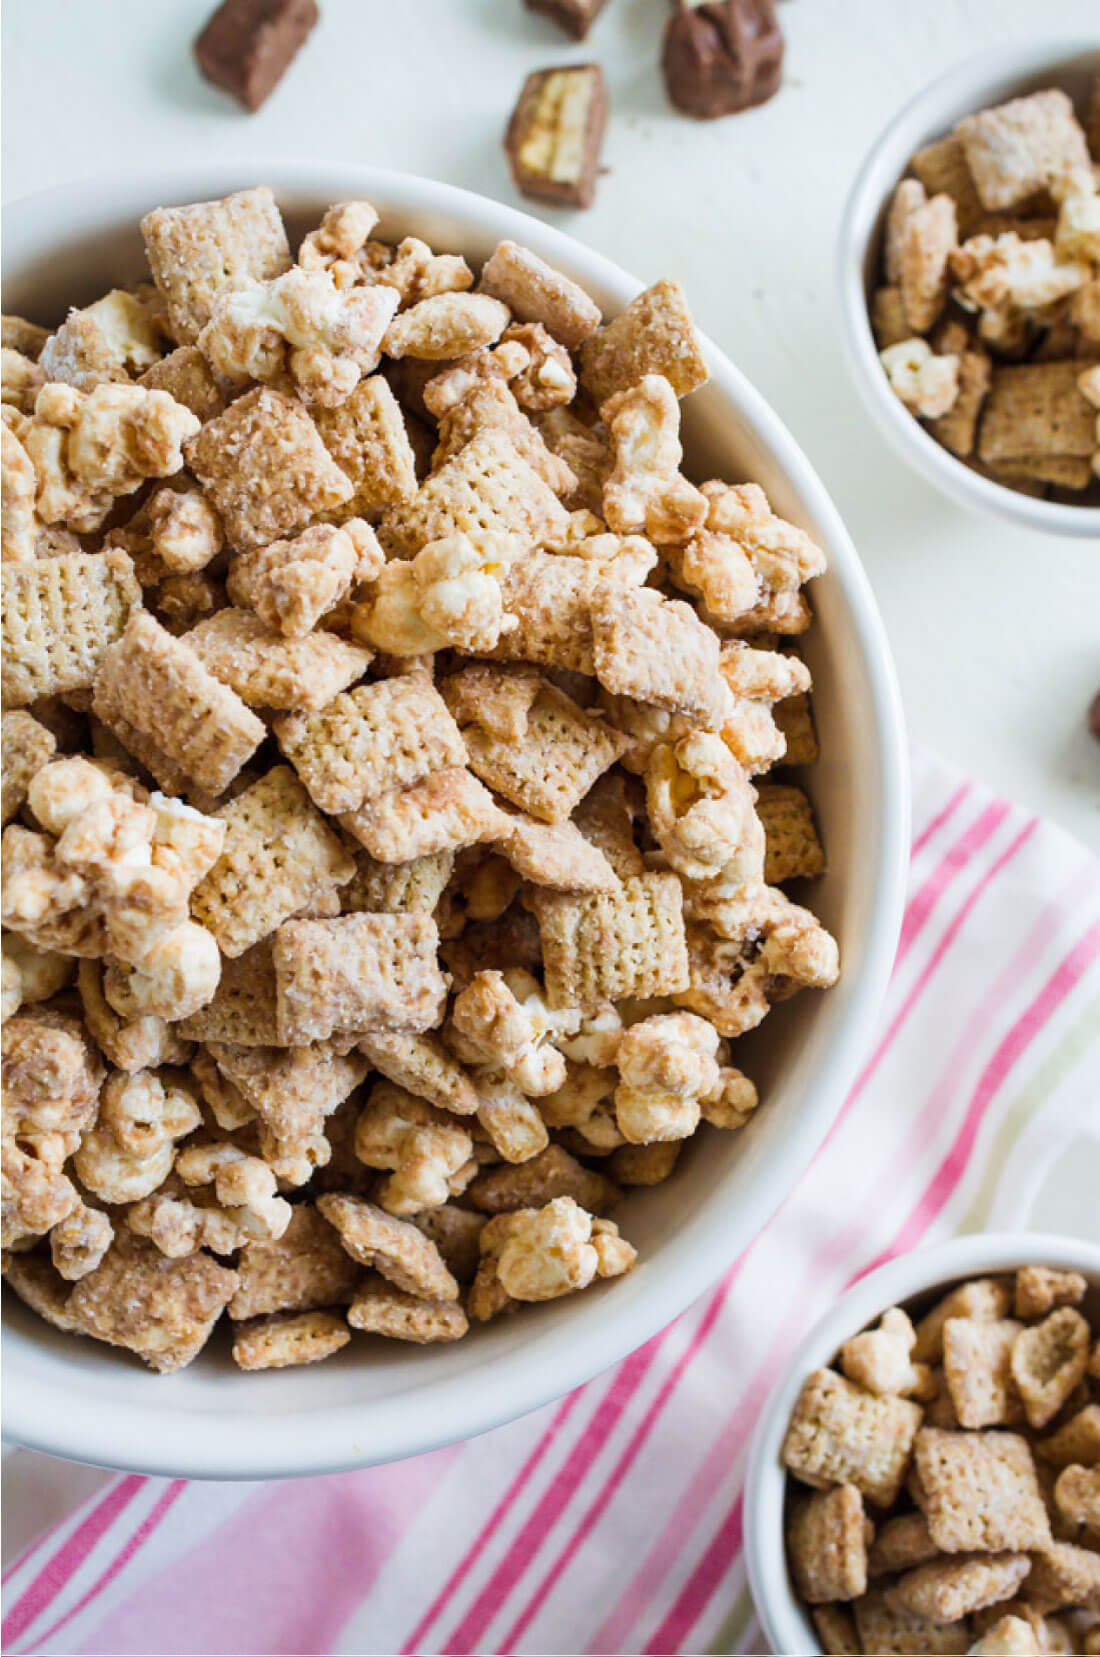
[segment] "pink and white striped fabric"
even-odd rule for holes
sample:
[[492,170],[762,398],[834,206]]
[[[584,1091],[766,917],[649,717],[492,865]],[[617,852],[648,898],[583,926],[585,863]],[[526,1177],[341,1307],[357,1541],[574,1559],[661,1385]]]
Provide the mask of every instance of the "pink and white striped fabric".
[[116,1478],[17,1558],[5,1582],[5,1653],[644,1653],[761,1650],[742,1562],[742,1489],[747,1447],[759,1408],[806,1325],[849,1280],[885,1258],[947,1233],[1028,1225],[1035,1195],[1058,1160],[1099,1154],[1100,1126],[1094,1098],[1100,1042],[1100,865],[1067,835],[917,757],[912,872],[902,942],[877,1042],[825,1146],[778,1214],[712,1292],[615,1370],[554,1405],[477,1440],[399,1465],[285,1485],[196,1484],[134,1477]]

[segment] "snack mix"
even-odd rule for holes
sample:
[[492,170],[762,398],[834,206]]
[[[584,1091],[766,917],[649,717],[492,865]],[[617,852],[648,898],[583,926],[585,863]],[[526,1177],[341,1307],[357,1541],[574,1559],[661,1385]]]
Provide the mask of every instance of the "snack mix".
[[1001,1654],[1096,1653],[1100,1646],[1100,1322],[1083,1274],[1034,1264],[1009,1275],[967,1281],[953,1288],[914,1322],[898,1307],[844,1344],[834,1364],[806,1378],[782,1447],[789,1483],[786,1516],[787,1555],[793,1587],[810,1612],[824,1653],[958,1653]]
[[1086,132],[1066,92],[1050,88],[965,117],[950,134],[918,151],[894,193],[885,221],[881,281],[871,298],[871,323],[884,372],[894,393],[940,444],[974,471],[1016,491],[1089,506],[1100,500],[1100,117],[1100,78]]
[[760,780],[777,763],[808,764],[818,752],[798,640],[812,620],[803,587],[825,567],[821,551],[749,482],[689,481],[681,470],[680,403],[708,374],[680,286],[661,281],[606,324],[588,294],[522,246],[503,241],[480,270],[415,238],[384,242],[368,201],[334,204],[293,257],[272,191],[257,187],[220,201],[153,210],[142,223],[152,277],[71,313],[56,332],[4,318],[3,1268],[14,1293],[56,1328],[126,1348],[163,1373],[192,1361],[225,1312],[238,1365],[248,1370],[317,1362],[364,1333],[416,1343],[457,1340],[475,1323],[624,1274],[636,1255],[610,1215],[626,1189],[668,1179],[687,1138],[743,1128],[758,1102],[732,1044],[793,992],[837,980],[837,944],[782,888],[825,867],[809,800],[793,779]]

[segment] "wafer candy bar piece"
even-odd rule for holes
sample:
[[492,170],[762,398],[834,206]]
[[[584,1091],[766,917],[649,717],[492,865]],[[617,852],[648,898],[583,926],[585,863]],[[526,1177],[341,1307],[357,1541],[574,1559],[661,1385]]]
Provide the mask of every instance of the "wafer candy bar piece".
[[449,850],[395,864],[382,863],[361,850],[356,857],[356,872],[352,879],[341,891],[341,906],[344,913],[372,912],[381,913],[433,912],[451,876],[454,858]]
[[436,1245],[414,1225],[389,1215],[375,1205],[345,1194],[327,1194],[318,1199],[318,1209],[336,1229],[348,1253],[358,1262],[379,1272],[398,1288],[419,1299],[452,1302],[458,1299],[458,1284],[446,1267]]
[[100,553],[71,553],[19,563],[5,562],[0,570],[2,589],[2,687],[5,708],[20,708],[37,699],[89,689],[106,649],[121,635],[131,613],[141,605],[141,592],[129,557],[117,548]]
[[252,1046],[272,1046],[278,1043],[276,980],[270,942],[265,940],[238,957],[224,961],[218,987],[212,1000],[204,1007],[178,1023],[175,1027],[182,1039],[203,1042],[219,1041]]
[[397,864],[440,854],[497,838],[504,814],[484,785],[464,765],[437,771],[415,786],[386,793],[341,816],[341,825],[378,861]]
[[608,1001],[674,994],[689,987],[689,973],[680,882],[674,874],[659,872],[623,879],[617,891],[588,894],[557,893],[544,888],[532,891],[527,899],[538,920],[545,971],[546,994],[550,1007],[593,1009]]
[[674,280],[661,280],[640,294],[610,323],[596,332],[581,345],[581,384],[599,407],[614,393],[634,385],[648,374],[659,374],[668,380],[679,398],[701,386],[709,377],[700,342],[682,286]]
[[92,703],[95,715],[145,765],[167,793],[181,793],[189,782],[213,795],[222,793],[266,736],[266,727],[229,687],[218,681],[184,640],[174,638],[147,611],[133,613],[121,638],[105,652],[96,675]]
[[274,729],[280,745],[318,806],[329,812],[349,812],[392,791],[410,788],[436,772],[465,763],[466,754],[459,730],[432,681],[424,675],[407,675],[367,684],[340,695],[317,713],[291,714],[277,721]]
[[508,124],[504,144],[516,187],[526,196],[560,206],[590,208],[594,199],[607,113],[606,90],[601,66],[592,63],[534,71],[527,76]]
[[316,0],[224,0],[204,26],[193,46],[199,68],[209,82],[233,95],[250,113],[255,111],[267,100],[320,18]]
[[509,441],[491,429],[474,437],[460,452],[426,480],[412,500],[387,512],[379,529],[380,538],[391,554],[411,558],[427,543],[460,531],[479,541],[486,535],[514,535],[528,542],[540,543],[564,534],[568,515],[554,493],[537,475]]
[[980,199],[987,210],[994,211],[1014,207],[1055,180],[1077,170],[1089,170],[1090,162],[1084,133],[1077,122],[1071,98],[1061,89],[1049,88],[963,118],[955,128]]
[[801,789],[790,785],[762,784],[757,787],[756,813],[764,827],[766,843],[764,880],[770,886],[792,879],[817,877],[824,872],[825,859],[809,800]]
[[691,716],[695,720],[717,724],[729,704],[729,693],[719,670],[719,640],[686,602],[665,599],[651,588],[628,588],[607,580],[598,590],[591,605],[596,676],[607,691]]
[[572,350],[599,327],[601,319],[599,308],[584,289],[547,264],[530,250],[510,240],[502,240],[482,269],[479,288],[506,303],[518,321],[541,323],[551,335]]
[[374,522],[385,509],[410,501],[418,492],[415,457],[401,408],[387,381],[377,374],[361,380],[349,397],[337,407],[317,409],[314,418],[322,440],[333,460],[352,482],[353,494],[334,511],[334,517],[359,516]]
[[343,1317],[330,1312],[316,1310],[261,1319],[255,1323],[238,1326],[233,1338],[232,1355],[238,1367],[247,1371],[277,1369],[315,1363],[333,1355],[349,1343],[351,1336]]
[[396,1287],[380,1275],[371,1275],[360,1287],[348,1312],[348,1320],[352,1327],[365,1333],[421,1344],[453,1341],[464,1336],[469,1329],[465,1311],[454,1300],[426,1299]]
[[31,780],[49,761],[56,751],[57,743],[53,733],[27,712],[17,711],[2,714],[2,823],[6,825],[23,804]]
[[237,1265],[239,1284],[227,1309],[231,1318],[244,1319],[284,1311],[303,1311],[345,1303],[351,1299],[362,1272],[344,1249],[336,1231],[311,1204],[294,1205],[288,1227],[279,1239],[260,1239],[244,1244]]
[[1024,457],[1090,457],[1096,446],[1095,411],[1077,385],[1081,365],[1074,361],[1002,366],[995,369],[980,425],[978,454],[987,463],[1014,461]]
[[370,651],[324,631],[315,631],[302,638],[288,638],[271,630],[252,612],[228,607],[205,619],[183,637],[215,677],[232,688],[249,706],[285,710],[293,709],[318,710],[364,674],[371,658]]
[[787,1525],[788,1552],[797,1591],[807,1603],[816,1604],[853,1599],[866,1592],[868,1572],[866,1526],[861,1493],[853,1484],[843,1484],[829,1490],[802,1496],[792,1502]]
[[233,401],[223,414],[208,422],[185,447],[186,459],[222,518],[228,541],[237,550],[248,550],[296,532],[321,515],[351,500],[353,483],[331,457],[311,417],[299,401],[262,386]]
[[213,934],[225,956],[237,957],[322,896],[336,890],[354,875],[354,860],[312,802],[290,767],[278,765],[214,814],[227,824],[222,854],[192,894],[192,915]]
[[361,914],[330,920],[285,922],[276,935],[273,951],[278,991],[278,1014],[281,1042],[290,1045],[305,1045],[338,1034],[364,1034],[389,1029],[417,1032],[436,1026],[442,1020],[447,983],[436,962],[438,934],[434,921],[423,915],[379,915]]
[[173,333],[182,345],[194,345],[221,295],[254,282],[274,278],[290,267],[291,259],[285,229],[271,189],[261,185],[221,199],[179,207],[154,209],[140,222],[145,248],[155,283],[165,299]]
[[1014,1433],[1001,1431],[965,1432],[926,1427],[917,1434],[914,1452],[917,1498],[933,1540],[946,1553],[1023,1551],[1050,1545],[1050,1523],[1037,1480],[1031,1451],[1025,1439]]

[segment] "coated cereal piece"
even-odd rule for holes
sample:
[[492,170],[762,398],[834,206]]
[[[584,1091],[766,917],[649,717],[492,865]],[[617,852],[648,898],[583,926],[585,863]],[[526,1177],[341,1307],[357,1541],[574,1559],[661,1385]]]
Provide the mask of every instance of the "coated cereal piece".
[[618,877],[608,860],[595,844],[589,841],[574,822],[546,824],[529,817],[508,819],[508,829],[499,842],[510,864],[522,878],[533,883],[567,891],[590,892],[612,890],[618,885]]
[[1077,385],[1080,364],[1072,361],[1000,366],[995,369],[979,427],[978,453],[983,463],[1016,462],[1022,457],[1090,457],[1096,445],[1095,412]]
[[219,1041],[266,1048],[279,1044],[276,980],[270,941],[266,939],[237,958],[224,961],[218,987],[211,1002],[174,1026],[183,1039],[200,1042]]
[[358,810],[341,815],[341,824],[376,860],[395,864],[436,855],[499,837],[504,814],[481,782],[466,767],[453,767],[438,771],[413,787],[379,796]]
[[438,934],[434,921],[423,915],[379,915],[359,914],[333,920],[284,922],[274,938],[273,953],[277,981],[279,1036],[283,1044],[304,1045],[338,1034],[365,1034],[381,1029],[425,1030],[441,1022],[447,983],[436,962]]
[[351,500],[353,483],[330,456],[313,421],[301,403],[268,388],[256,388],[233,402],[223,414],[207,422],[185,448],[187,462],[221,516],[229,543],[239,551],[256,548],[298,531],[319,516]]
[[860,1491],[850,1483],[796,1498],[791,1504],[786,1530],[788,1555],[798,1595],[810,1605],[855,1599],[867,1591],[867,1547],[863,1501]]
[[990,212],[1015,207],[1037,191],[1075,170],[1091,168],[1084,132],[1077,121],[1071,99],[1062,89],[1051,88],[969,115],[954,127],[982,204]]
[[588,894],[565,894],[539,887],[528,898],[539,924],[547,997],[551,1008],[595,1009],[605,1002],[674,994],[688,986],[689,976],[681,884],[675,874],[658,872],[623,879],[617,891]]
[[996,1321],[1010,1316],[1013,1302],[1012,1286],[1008,1279],[1000,1278],[973,1279],[958,1286],[941,1299],[916,1325],[917,1342],[912,1355],[916,1361],[935,1363],[943,1357],[943,1326],[949,1318],[974,1319]]
[[674,1172],[682,1147],[683,1141],[665,1141],[642,1145],[622,1145],[613,1151],[607,1165],[611,1176],[619,1185],[634,1186],[648,1186],[660,1184]]
[[992,381],[993,370],[990,356],[983,350],[964,350],[959,356],[956,401],[948,412],[929,421],[928,428],[937,441],[959,457],[968,457],[974,452],[979,422]]
[[281,1312],[298,1312],[346,1303],[350,1300],[363,1273],[344,1248],[336,1231],[312,1204],[294,1205],[288,1227],[280,1238],[248,1241],[240,1252],[237,1269],[239,1284],[227,1307],[231,1319],[240,1320]]
[[1084,1378],[1087,1369],[1091,1336],[1088,1322],[1072,1306],[1064,1306],[1051,1313],[1039,1324],[1023,1330],[1017,1337],[1011,1352],[1011,1372],[1025,1409],[1029,1425],[1035,1429],[1042,1429],[1052,1420]]
[[1007,462],[988,465],[988,474],[999,481],[1009,483],[1018,488],[1033,488],[1042,494],[1044,484],[1053,484],[1064,489],[1079,490],[1088,487],[1092,477],[1092,471],[1088,457],[1083,456],[1041,455],[1025,455]]
[[356,873],[341,893],[343,913],[372,912],[408,913],[413,912],[433,913],[451,877],[455,855],[449,850],[395,864],[382,863],[360,850],[356,855]]
[[591,612],[593,595],[602,577],[598,567],[580,558],[536,549],[510,566],[500,580],[504,611],[516,620],[516,626],[503,634],[491,654],[498,659],[532,663],[540,666],[560,668],[590,675],[594,672]]
[[949,1318],[943,1327],[943,1364],[945,1380],[959,1425],[965,1428],[980,1428],[1013,1424],[1023,1419],[1023,1408],[1011,1374],[1011,1356],[1014,1342],[1024,1326],[1012,1318],[989,1322],[968,1318]]
[[1081,1526],[1100,1535],[1100,1466],[1088,1467],[1071,1465],[1062,1470],[1054,1485],[1054,1497],[1055,1505],[1064,1522],[1074,1527]]
[[476,1274],[480,1257],[479,1237],[487,1218],[484,1214],[461,1208],[452,1202],[441,1208],[425,1211],[412,1217],[412,1221],[423,1234],[436,1244],[447,1267],[458,1282],[465,1285],[471,1282]]
[[318,711],[364,674],[372,653],[329,632],[315,631],[303,638],[289,638],[271,630],[252,611],[227,608],[204,620],[183,637],[216,679],[232,688],[248,706],[282,710]]
[[651,589],[627,588],[608,580],[597,590],[592,603],[594,662],[597,679],[607,691],[688,715],[701,722],[718,723],[729,703],[729,691],[719,671],[719,639],[687,603],[667,600]]
[[44,697],[69,694],[90,688],[107,648],[121,636],[131,614],[141,606],[141,593],[129,557],[119,549],[98,553],[69,553],[25,563],[5,562],[0,570],[3,616],[2,670],[4,707],[19,708]]
[[468,1320],[463,1308],[452,1300],[424,1298],[396,1287],[381,1276],[372,1274],[359,1289],[348,1312],[348,1321],[352,1327],[366,1333],[421,1344],[447,1342],[462,1338],[468,1331]]
[[618,1187],[602,1175],[585,1167],[559,1144],[549,1144],[535,1156],[521,1163],[488,1169],[477,1176],[466,1192],[465,1199],[487,1215],[531,1207],[541,1207],[556,1197],[569,1196],[591,1214],[603,1215],[622,1197]]
[[757,814],[764,827],[766,841],[764,879],[768,885],[777,885],[794,878],[815,878],[825,871],[825,855],[817,831],[810,802],[802,790],[792,785],[762,784],[757,787]]
[[1026,1554],[1005,1552],[970,1558],[938,1559],[906,1572],[883,1592],[886,1604],[893,1611],[927,1618],[938,1624],[956,1623],[974,1612],[1012,1597],[1031,1570],[1031,1562]]
[[444,683],[443,696],[457,718],[471,769],[489,786],[528,814],[551,823],[564,823],[598,777],[622,755],[627,745],[625,738],[546,681],[540,679],[521,734],[506,738],[499,736],[479,718],[474,696],[468,693],[463,671]]
[[182,793],[188,781],[216,796],[224,791],[265,737],[267,728],[230,688],[217,681],[185,641],[173,638],[148,612],[137,611],[131,617],[121,637],[104,652],[95,680],[92,708],[97,718],[150,770],[167,793]]
[[203,354],[193,345],[183,345],[155,363],[138,378],[138,384],[148,389],[163,390],[198,417],[204,423],[224,412],[225,402]]
[[338,696],[317,713],[288,715],[275,722],[275,736],[317,805],[326,812],[350,812],[393,791],[407,789],[438,772],[465,763],[466,752],[456,724],[429,677],[408,675],[363,685]]
[[[368,1070],[367,1060],[358,1054],[340,1055],[325,1044],[287,1049],[250,1047],[211,1042],[208,1051],[222,1076],[238,1091],[262,1125],[261,1152],[273,1166],[282,1158],[308,1161],[316,1139],[323,1134],[325,1120],[364,1081]],[[285,1171],[276,1167],[277,1172],[290,1183],[303,1184],[313,1170],[306,1166]]]
[[821,1644],[821,1651],[834,1657],[846,1657],[859,1652],[861,1648],[854,1617],[848,1605],[841,1604],[827,1604],[813,1607],[811,1613],[813,1623]]
[[445,1265],[436,1245],[414,1225],[389,1215],[376,1206],[355,1197],[333,1193],[318,1198],[317,1208],[338,1231],[344,1247],[354,1260],[379,1272],[398,1288],[422,1300],[452,1302],[458,1299],[458,1284]]
[[100,1266],[76,1284],[65,1309],[79,1331],[111,1344],[132,1350],[158,1373],[169,1373],[189,1364],[205,1344],[217,1320],[238,1287],[238,1276],[201,1251],[180,1259],[168,1259],[152,1244],[121,1227]]
[[417,492],[417,477],[414,453],[400,405],[386,380],[377,374],[361,380],[349,397],[338,407],[318,409],[313,416],[322,441],[333,460],[351,482],[353,494],[338,507],[338,517],[359,516],[373,522],[389,508],[411,501]]
[[173,208],[157,208],[142,219],[141,229],[153,278],[166,301],[172,330],[182,345],[194,345],[221,295],[254,282],[274,278],[289,268],[291,261],[285,229],[271,189],[264,185],[217,200]]
[[598,407],[616,392],[629,388],[648,374],[664,375],[680,398],[704,384],[709,376],[701,345],[683,290],[679,282],[663,279],[641,293],[611,322],[584,340],[580,349],[581,383]]
[[358,582],[377,578],[385,559],[373,531],[361,518],[350,518],[340,525],[316,524],[291,537],[233,557],[228,579],[228,594],[235,604],[253,610],[272,630],[289,638],[303,638],[344,599]]
[[862,1651],[877,1654],[959,1654],[968,1652],[970,1644],[969,1624],[965,1621],[952,1624],[938,1624],[927,1618],[889,1609],[882,1588],[873,1588],[865,1595],[854,1601],[852,1605]]
[[480,290],[504,302],[518,321],[542,324],[554,337],[573,351],[598,329],[602,318],[599,308],[584,290],[525,247],[507,239],[500,242],[481,270]]
[[86,1029],[109,1063],[128,1073],[186,1063],[191,1054],[191,1047],[164,1018],[151,1015],[123,1019],[108,1002],[103,992],[104,967],[102,961],[86,959],[79,961],[77,983]]
[[913,1512],[890,1518],[877,1528],[868,1554],[868,1570],[871,1577],[896,1574],[924,1564],[940,1556],[940,1551],[929,1533],[927,1521],[921,1512]]
[[[971,1657],[1038,1657],[1042,1650],[1030,1621],[1022,1617],[1006,1613],[1002,1606],[996,1606],[985,1615],[995,1618],[970,1648]],[[979,1625],[983,1619],[980,1614],[975,1619],[975,1626]]]
[[0,321],[0,347],[17,351],[37,362],[43,348],[50,336],[50,330],[14,314],[5,314]]
[[83,1333],[79,1321],[68,1312],[68,1303],[73,1285],[62,1277],[48,1256],[41,1253],[5,1252],[3,1270],[4,1279],[22,1302],[50,1325],[66,1333]]
[[1035,1446],[1036,1453],[1042,1461],[1056,1467],[1063,1467],[1075,1463],[1093,1466],[1100,1464],[1100,1404],[1091,1402],[1075,1413],[1067,1422],[1051,1435],[1038,1441]]
[[1045,1612],[1069,1608],[1100,1610],[1100,1552],[1070,1543],[1052,1542],[1033,1553],[1031,1573],[1027,1582],[1027,1597]]
[[935,1544],[945,1553],[1023,1551],[1049,1545],[1050,1525],[1028,1444],[1019,1434],[1001,1431],[964,1432],[925,1427],[917,1434],[914,1452],[917,1498]]
[[344,1319],[333,1313],[318,1310],[287,1316],[274,1316],[237,1328],[234,1337],[231,1355],[238,1367],[247,1371],[277,1369],[315,1363],[333,1355],[349,1343],[351,1336]]
[[491,430],[509,442],[543,482],[558,496],[569,495],[577,486],[577,479],[566,461],[549,449],[537,428],[521,409],[512,390],[502,380],[493,378],[476,385],[452,408],[439,421],[439,443],[433,455],[432,470],[439,470],[475,436]]
[[479,1093],[478,1121],[488,1143],[500,1158],[511,1164],[522,1164],[534,1158],[548,1146],[549,1138],[545,1123],[538,1109],[504,1073],[481,1068],[475,1072],[475,1084]]
[[404,309],[391,323],[386,333],[384,348],[387,356],[396,359],[406,356],[437,361],[449,361],[495,343],[510,320],[509,308],[487,295],[451,290],[428,295]]
[[1064,1305],[1078,1306],[1087,1291],[1087,1281],[1082,1273],[1037,1265],[1022,1267],[1017,1271],[1015,1281],[1015,1317],[1025,1320],[1041,1317]]
[[872,296],[870,310],[872,328],[877,348],[881,351],[909,339],[912,331],[906,317],[900,288],[891,284],[876,289]]
[[58,747],[53,733],[31,715],[21,710],[2,714],[2,821],[6,825],[24,803],[30,781],[52,757]]
[[946,303],[948,292],[948,257],[958,244],[956,209],[953,198],[942,192],[920,206],[907,217],[902,230],[899,280],[904,310],[912,333],[926,333],[938,319]]
[[634,836],[634,821],[641,813],[640,794],[637,798],[631,795],[631,788],[622,772],[614,771],[603,774],[574,813],[573,821],[587,839],[601,851],[619,877],[641,875],[645,866]]
[[115,288],[85,308],[70,310],[63,324],[47,341],[39,358],[45,379],[67,383],[85,391],[104,381],[125,382],[153,365],[161,355],[161,334],[141,293]]
[[806,1379],[791,1419],[782,1453],[784,1464],[796,1478],[819,1489],[835,1483],[850,1483],[877,1506],[888,1507],[898,1498],[922,1416],[918,1405],[895,1396],[874,1397],[829,1369],[818,1369]]
[[416,1035],[400,1032],[377,1032],[359,1041],[359,1050],[380,1073],[410,1093],[456,1115],[468,1116],[476,1113],[479,1106],[478,1093],[469,1075],[434,1034]]
[[413,500],[387,511],[379,535],[390,554],[410,558],[428,543],[460,531],[479,540],[484,534],[515,535],[530,544],[560,538],[565,531],[568,515],[556,496],[510,443],[495,430],[480,433],[424,482]]
[[917,151],[909,164],[930,197],[944,192],[954,200],[960,237],[969,236],[980,224],[986,213],[976,188],[960,139],[952,134]]

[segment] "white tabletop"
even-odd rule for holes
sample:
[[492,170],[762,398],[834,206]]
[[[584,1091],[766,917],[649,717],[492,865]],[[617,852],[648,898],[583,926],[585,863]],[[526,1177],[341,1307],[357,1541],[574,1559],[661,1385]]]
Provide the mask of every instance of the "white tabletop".
[[[687,287],[697,318],[769,398],[811,456],[845,517],[872,579],[894,648],[911,734],[977,776],[1100,846],[1100,748],[1085,733],[1085,709],[1100,684],[1100,547],[1013,528],[958,510],[908,469],[877,435],[849,381],[841,353],[833,278],[835,240],[843,201],[862,155],[900,104],[943,68],[989,45],[1037,37],[1035,0],[791,0],[780,9],[789,49],[783,92],[761,110],[708,124],[684,118],[667,107],[658,68],[662,0],[611,0],[586,43],[578,46],[515,0],[321,0],[322,22],[268,105],[251,117],[198,78],[189,44],[211,7],[208,0],[8,0],[4,6],[4,188],[7,199],[94,172],[223,157],[255,158],[258,182],[267,157],[351,158],[439,177],[542,213],[646,280],[677,274]],[[556,212],[521,201],[508,175],[499,137],[524,74],[538,66],[598,58],[609,80],[611,115],[597,204],[587,213]],[[1055,39],[1096,28],[1095,0],[1044,0],[1041,35]]]

